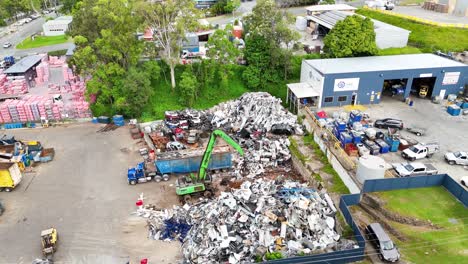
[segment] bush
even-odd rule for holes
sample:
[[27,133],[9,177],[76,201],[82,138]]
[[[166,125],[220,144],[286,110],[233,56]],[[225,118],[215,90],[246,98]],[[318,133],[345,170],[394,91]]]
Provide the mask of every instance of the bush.
[[62,56],[66,55],[67,50],[65,49],[66,50],[62,50],[52,51],[48,52],[48,55],[51,56]]

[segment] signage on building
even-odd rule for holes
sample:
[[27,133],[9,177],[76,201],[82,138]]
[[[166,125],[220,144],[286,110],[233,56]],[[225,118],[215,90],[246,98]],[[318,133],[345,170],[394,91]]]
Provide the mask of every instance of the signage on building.
[[344,79],[335,79],[334,87],[334,91],[336,92],[345,91],[351,91],[358,90],[360,78],[346,78]]
[[420,74],[419,78],[420,77],[421,78],[425,78],[432,77],[432,73],[427,73],[423,74]]
[[442,84],[443,85],[450,85],[457,84],[459,80],[460,74],[460,72],[446,72],[443,79]]

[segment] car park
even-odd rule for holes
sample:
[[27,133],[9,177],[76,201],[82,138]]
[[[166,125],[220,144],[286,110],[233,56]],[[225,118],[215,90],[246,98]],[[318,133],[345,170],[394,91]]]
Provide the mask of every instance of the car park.
[[468,152],[463,152],[459,151],[457,152],[449,152],[445,154],[445,160],[451,165],[456,165],[454,164],[463,165],[468,165]]
[[400,254],[396,246],[388,235],[384,230],[380,224],[381,223],[371,223],[365,228],[366,239],[373,244],[376,249],[378,253],[378,257],[383,261],[396,262],[400,259]]
[[13,45],[9,42],[7,42],[3,44],[3,48],[9,48]]
[[390,118],[386,118],[384,119],[379,119],[374,122],[374,127],[378,128],[382,128],[385,129],[390,128],[403,129],[404,126],[402,121],[398,119]]

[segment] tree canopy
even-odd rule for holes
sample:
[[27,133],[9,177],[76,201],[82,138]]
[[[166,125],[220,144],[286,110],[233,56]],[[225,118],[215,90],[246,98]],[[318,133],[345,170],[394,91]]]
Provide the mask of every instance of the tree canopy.
[[349,16],[343,20],[338,22],[324,39],[324,48],[325,56],[331,58],[350,57],[369,56],[376,55],[378,51],[375,40],[374,23],[368,18],[364,18],[357,15]]
[[194,1],[190,0],[166,0],[161,2],[143,1],[139,7],[139,14],[141,14],[144,19],[144,24],[153,30],[153,37],[157,46],[160,50],[159,55],[170,67],[171,83],[172,88],[175,89],[176,85],[174,66],[180,62],[180,50],[182,42],[185,38],[187,32],[193,32],[198,26],[198,22],[199,14],[197,10],[194,6]]
[[270,0],[259,0],[251,13],[245,19],[245,26],[248,33],[245,40],[246,46],[244,55],[248,65],[243,74],[244,79],[249,87],[253,89],[263,89],[268,82],[279,82],[281,78],[286,79],[290,69],[289,64],[292,51],[291,49],[292,45],[299,37],[298,33],[291,29],[290,25],[294,20],[288,13],[278,8],[274,1]]

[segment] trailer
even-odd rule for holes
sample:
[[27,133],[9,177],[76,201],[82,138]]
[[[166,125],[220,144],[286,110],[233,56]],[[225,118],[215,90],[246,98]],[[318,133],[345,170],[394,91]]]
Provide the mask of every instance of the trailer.
[[[140,183],[147,182],[153,180],[157,182],[169,180],[170,176],[176,174],[186,174],[196,172],[199,170],[204,151],[203,149],[198,149],[194,150],[188,149],[187,150],[173,151],[156,154],[156,158],[154,162],[141,162],[135,167],[128,169],[127,174],[128,182],[131,186]],[[232,151],[230,147],[226,146],[219,146],[214,149],[211,160],[209,164],[208,169],[213,171],[218,170],[226,170],[232,168]]]
[[11,162],[8,162],[4,163],[0,163],[0,191],[4,191],[9,192],[18,186],[22,179],[22,174],[17,163]]

